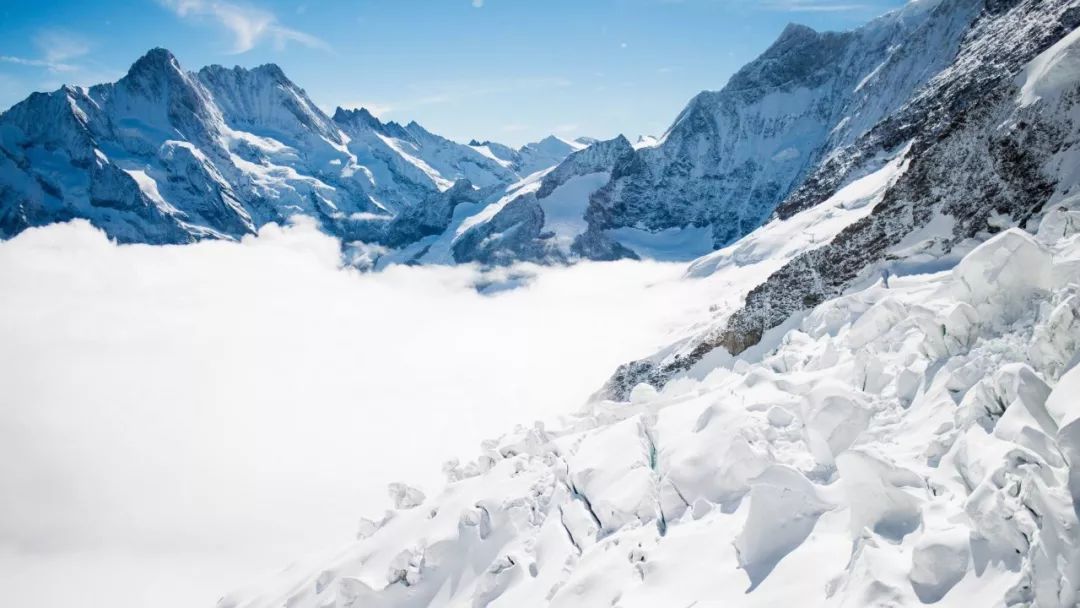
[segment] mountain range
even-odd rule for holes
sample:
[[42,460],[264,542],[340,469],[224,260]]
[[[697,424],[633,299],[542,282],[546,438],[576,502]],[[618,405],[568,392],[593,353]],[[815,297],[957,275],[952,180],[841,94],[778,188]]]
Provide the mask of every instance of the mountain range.
[[297,214],[314,216],[326,231],[343,239],[348,260],[362,267],[379,267],[394,263],[561,263],[584,259],[644,258],[690,260],[733,243],[773,217],[784,217],[823,200],[844,184],[881,166],[917,137],[946,128],[974,100],[1068,28],[1070,17],[1011,33],[1018,47],[972,42],[987,12],[1009,12],[1015,3],[974,0],[919,0],[851,32],[819,32],[793,24],[758,58],[736,73],[722,90],[696,95],[660,138],[564,141],[554,137],[516,149],[492,142],[455,143],[412,123],[383,122],[365,110],[338,109],[329,117],[274,64],[249,69],[209,66],[195,73],[184,71],[168,51],[154,48],[116,83],[33,95],[0,115],[0,235],[9,237],[30,226],[85,217],[119,242],[180,243],[203,238],[236,238]]
[[446,463],[447,485],[431,497],[402,483],[389,488],[395,509],[361,524],[357,539],[321,566],[293,568],[265,584],[224,597],[218,608],[471,605],[476,606],[1008,606],[1071,607],[1080,602],[1080,414],[1075,396],[1080,384],[1080,7],[1076,0],[918,0],[848,33],[821,33],[796,25],[719,91],[697,95],[662,137],[634,145],[621,138],[576,151],[557,165],[476,201],[476,189],[460,189],[448,228],[402,259],[496,262],[623,258],[692,259],[685,280],[714,281],[728,295],[709,304],[714,318],[651,357],[623,365],[583,409],[553,425],[524,426],[486,443],[476,461]]
[[556,163],[585,145],[552,138],[514,150],[503,146],[461,145],[429,132],[415,122],[404,125],[381,121],[367,111],[338,109],[330,118],[274,64],[249,69],[209,66],[195,73],[184,71],[169,51],[155,48],[134,63],[128,73],[117,82],[86,88],[66,86],[52,93],[37,93],[0,115],[0,234],[9,237],[28,227],[84,217],[121,243],[183,243],[205,238],[236,239],[270,222],[284,223],[295,214],[312,215],[328,231],[346,241],[384,241],[390,221],[408,211],[435,203],[458,182],[480,190],[506,186]]
[[632,258],[687,261],[687,280],[714,281],[727,296],[709,305],[713,318],[650,357],[622,365],[582,410],[552,426],[522,427],[484,445],[476,461],[446,463],[447,486],[431,497],[402,483],[390,486],[394,510],[362,522],[357,539],[325,565],[292,568],[265,585],[228,595],[218,608],[486,606],[1006,606],[1066,607],[1080,605],[1080,202],[1080,0],[915,0],[850,32],[820,32],[794,24],[720,90],[699,93],[658,138],[565,141],[553,137],[517,150],[492,142],[454,143],[416,125],[381,121],[364,109],[324,113],[275,66],[184,71],[168,51],[153,49],[117,83],[34,94],[0,116],[0,234],[7,238],[33,226],[84,217],[121,243],[185,243],[204,238],[235,239],[296,215],[310,216],[342,241],[346,261],[375,271],[392,264],[555,264]]

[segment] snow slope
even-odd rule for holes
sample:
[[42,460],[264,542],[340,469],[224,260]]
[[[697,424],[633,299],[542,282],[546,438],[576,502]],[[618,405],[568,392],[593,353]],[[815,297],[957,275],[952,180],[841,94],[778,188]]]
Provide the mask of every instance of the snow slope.
[[[393,606],[920,606],[1075,606],[1080,596],[1080,489],[1074,481],[1080,449],[1080,405],[1074,394],[1080,374],[1080,228],[1075,209],[1046,217],[1037,235],[1008,229],[972,250],[952,270],[892,278],[822,303],[768,336],[766,348],[705,363],[700,374],[670,383],[659,392],[646,384],[634,388],[628,402],[595,401],[574,416],[523,427],[485,444],[478,460],[444,465],[447,487],[427,498],[403,485],[390,488],[397,507],[361,524],[357,539],[326,564],[293,567],[268,584],[224,597],[219,608]],[[876,176],[836,201],[832,214],[860,200],[848,213],[857,214],[902,166],[894,161],[891,172]],[[737,281],[742,267],[707,258],[696,266],[702,281]]]

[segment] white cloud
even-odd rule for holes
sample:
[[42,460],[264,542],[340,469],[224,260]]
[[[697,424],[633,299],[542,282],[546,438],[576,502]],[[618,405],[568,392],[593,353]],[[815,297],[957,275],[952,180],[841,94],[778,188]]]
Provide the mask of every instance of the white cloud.
[[[754,0],[750,2],[743,0],[721,0],[729,4],[736,5],[740,8],[759,9],[784,12],[835,12],[850,11],[877,10],[881,6],[870,2],[857,3],[841,0]],[[656,0],[662,4],[685,4],[688,0]]]
[[33,40],[47,62],[59,63],[64,62],[84,56],[90,52],[92,48],[90,43],[79,35],[70,32],[59,30],[45,30],[38,33]]
[[250,50],[267,40],[280,50],[292,41],[311,48],[328,50],[329,46],[322,40],[312,35],[283,25],[273,13],[253,6],[213,0],[159,0],[167,7],[183,18],[195,17],[212,19],[230,32],[233,38],[233,53],[242,53]]
[[872,8],[865,4],[840,3],[828,0],[767,0],[762,4],[767,8],[784,11],[793,12],[836,12],[858,10],[862,10]]
[[495,81],[467,80],[421,82],[411,84],[406,88],[413,94],[382,105],[398,113],[428,106],[457,103],[478,98],[514,92],[541,91],[548,91],[572,86],[573,82],[563,77],[530,77],[526,76]]
[[120,608],[212,606],[221,593],[312,550],[336,549],[351,538],[359,516],[376,516],[387,506],[386,483],[403,480],[437,490],[441,460],[452,455],[476,457],[479,442],[522,422],[572,411],[620,364],[673,340],[667,329],[707,318],[705,281],[681,281],[682,266],[627,262],[539,270],[529,287],[482,297],[471,287],[481,276],[472,268],[397,268],[367,276],[339,268],[339,243],[308,226],[265,229],[260,238],[177,247],[117,246],[83,222],[33,229],[0,244],[0,367],[5,372],[0,427],[0,589],[12,606],[103,605]]
[[51,72],[74,72],[82,69],[71,61],[82,57],[89,53],[92,47],[88,41],[78,35],[67,31],[50,29],[40,31],[34,38],[34,45],[38,50],[38,57],[28,57],[5,55],[0,55],[0,62],[28,67],[44,68]]
[[16,56],[0,55],[0,62],[29,67],[37,67],[44,68],[54,72],[66,72],[73,71],[77,69],[74,65],[54,62],[43,59],[33,59]]
[[472,0],[471,5],[475,8],[482,8],[484,5],[484,0]]

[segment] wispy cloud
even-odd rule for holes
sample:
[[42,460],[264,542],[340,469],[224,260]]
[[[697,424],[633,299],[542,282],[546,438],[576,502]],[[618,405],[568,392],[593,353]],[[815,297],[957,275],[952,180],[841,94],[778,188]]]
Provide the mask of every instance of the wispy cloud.
[[[873,1],[869,0],[865,2],[852,2],[848,0],[756,0],[752,1],[740,0],[719,0],[725,3],[738,6],[738,8],[764,10],[779,12],[827,12],[860,11],[871,9],[877,9]],[[655,0],[662,4],[686,4],[689,0]]]
[[42,30],[33,39],[38,52],[36,57],[30,57],[7,55],[0,55],[0,63],[4,63],[36,68],[43,68],[51,72],[74,72],[81,68],[71,62],[89,53],[92,47],[88,41],[76,34],[61,30]]
[[864,4],[838,2],[834,0],[767,0],[762,3],[762,7],[767,9],[780,11],[795,12],[835,12],[844,11],[861,10],[872,8],[870,5]]
[[73,71],[78,68],[72,65],[48,61],[44,59],[35,59],[16,56],[4,55],[0,55],[0,63],[5,63],[30,67],[46,68],[50,71],[57,72],[62,72]]
[[233,38],[232,52],[237,53],[247,52],[264,42],[269,42],[280,49],[293,42],[312,48],[329,50],[327,43],[315,36],[289,27],[281,23],[274,13],[254,6],[213,0],[160,0],[161,3],[182,18],[208,19],[216,22],[230,32]]
[[572,86],[573,82],[568,79],[559,77],[521,77],[498,82],[488,82],[471,80],[426,82],[410,85],[407,89],[414,93],[395,100],[365,104],[349,103],[338,104],[346,108],[365,107],[375,115],[380,117],[391,113],[398,114],[429,106],[457,103],[473,99],[513,92],[542,91]]
[[48,62],[57,63],[64,62],[84,56],[92,50],[91,44],[81,36],[68,31],[51,29],[40,31],[33,41]]

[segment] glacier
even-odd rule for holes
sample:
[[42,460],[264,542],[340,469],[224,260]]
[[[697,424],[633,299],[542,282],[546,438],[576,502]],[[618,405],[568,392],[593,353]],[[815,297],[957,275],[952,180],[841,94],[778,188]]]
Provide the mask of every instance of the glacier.
[[[1080,593],[1080,488],[1076,480],[1080,372],[1080,224],[1061,215],[1047,215],[1036,234],[1009,228],[971,250],[950,270],[891,277],[819,304],[768,337],[769,346],[754,353],[716,358],[659,390],[640,383],[625,401],[594,400],[579,412],[516,429],[486,443],[478,459],[444,465],[447,485],[426,498],[402,485],[391,489],[398,506],[361,524],[357,539],[326,564],[291,567],[272,581],[225,596],[218,608],[476,605],[481,606],[771,606],[786,602],[806,606],[1014,606],[1075,606]],[[738,280],[739,266],[731,264],[698,279],[715,285]]]

